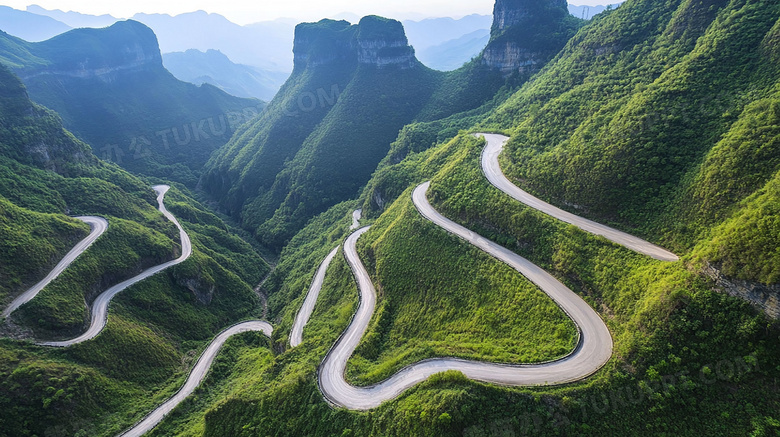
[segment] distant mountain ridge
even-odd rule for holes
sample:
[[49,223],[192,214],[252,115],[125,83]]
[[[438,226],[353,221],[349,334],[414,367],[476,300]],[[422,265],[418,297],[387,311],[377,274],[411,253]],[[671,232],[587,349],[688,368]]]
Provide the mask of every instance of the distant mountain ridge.
[[418,58],[427,66],[434,69],[444,71],[450,71],[455,70],[481,53],[487,45],[490,40],[490,29],[480,29],[453,40],[447,41],[441,44],[425,48],[417,51]]
[[[26,46],[37,57],[46,61],[42,64],[24,65],[17,66],[16,70],[24,80],[43,75],[65,76],[84,78],[97,78],[106,82],[116,80],[116,73],[158,69],[162,67],[162,59],[154,33],[150,29],[131,21],[117,22],[108,33],[102,29],[86,28],[60,35],[40,43]],[[102,44],[95,44],[98,40]]]
[[181,80],[199,85],[206,83],[213,85],[232,95],[239,97],[254,98],[270,101],[289,75],[283,72],[270,72],[246,65],[236,64],[221,52],[217,50],[210,50],[203,52],[195,49],[191,49],[184,52],[163,53],[163,65],[176,77]]
[[[159,37],[162,53],[183,52],[192,48],[200,51],[219,50],[236,63],[253,66],[273,75],[277,72],[289,72],[292,67],[291,56],[295,20],[281,19],[240,26],[231,22],[219,14],[207,14],[203,10],[173,16],[162,14],[137,14],[132,18],[152,28]],[[404,26],[411,45],[420,53],[435,46],[449,43],[447,47],[458,47],[457,40],[478,30],[489,30],[492,24],[493,16],[474,14],[457,19],[447,18],[430,18],[419,20],[403,20]],[[70,28],[87,27],[107,27],[120,19],[108,15],[97,16],[57,10],[47,10],[36,5],[26,7],[28,13],[49,17],[63,23]],[[476,55],[483,47],[475,51],[476,40],[464,48],[460,58],[452,48],[446,58],[450,58],[443,67],[432,58],[430,67],[437,69],[451,69],[450,65],[460,66]],[[605,10],[605,6],[581,6],[569,5],[568,9],[575,17],[588,19]],[[56,23],[36,40],[44,40],[67,29]],[[355,22],[359,19],[353,14],[340,14]],[[210,28],[208,37],[196,29]],[[24,35],[8,32],[27,40],[32,40]],[[256,45],[254,41],[264,41]]]
[[258,100],[236,98],[210,85],[197,86],[177,80],[165,70],[155,34],[147,27],[135,21],[123,21],[103,29],[76,29],[43,42],[31,43],[0,33],[0,60],[10,66],[22,78],[33,100],[57,111],[69,129],[96,148],[96,153],[129,169],[150,175],[166,176],[187,184],[193,184],[201,167],[212,151],[226,142],[230,133],[242,122],[258,113],[264,105]]
[[42,41],[53,37],[69,30],[73,27],[49,17],[15,9],[5,6],[0,6],[0,30],[29,41],[36,42]]
[[72,28],[85,28],[83,27],[100,28],[107,27],[112,25],[121,19],[107,14],[96,16],[98,15],[83,14],[75,11],[49,10],[37,5],[28,5],[26,11],[30,13],[49,17],[65,24]]

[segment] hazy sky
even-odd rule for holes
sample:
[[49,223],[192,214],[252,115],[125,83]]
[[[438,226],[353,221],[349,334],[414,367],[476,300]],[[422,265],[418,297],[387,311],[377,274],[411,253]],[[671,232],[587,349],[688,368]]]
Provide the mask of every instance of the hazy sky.
[[[475,13],[488,14],[492,12],[494,0],[130,0],[0,0],[0,4],[23,10],[30,4],[36,4],[47,9],[71,10],[91,14],[110,14],[119,18],[127,18],[139,12],[177,14],[199,10],[222,14],[232,21],[242,24],[285,17],[307,20],[315,20],[345,12],[353,13],[357,15],[377,14],[402,19],[446,16],[459,17]],[[572,0],[570,4],[585,5],[605,4],[605,0]]]

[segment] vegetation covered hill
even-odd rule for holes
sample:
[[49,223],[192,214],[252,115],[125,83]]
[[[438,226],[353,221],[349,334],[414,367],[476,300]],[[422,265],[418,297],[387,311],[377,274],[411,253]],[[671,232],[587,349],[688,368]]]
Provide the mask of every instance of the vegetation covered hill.
[[[470,297],[457,293],[464,286],[501,307],[500,285],[483,290],[472,266],[479,258],[466,245],[428,228],[410,207],[409,188],[432,178],[431,201],[440,212],[540,265],[581,295],[601,314],[613,334],[616,354],[607,366],[588,380],[566,386],[513,389],[474,383],[455,373],[438,376],[368,414],[329,408],[316,386],[317,367],[357,306],[356,292],[343,260],[338,256],[328,273],[321,300],[298,348],[284,351],[254,375],[241,374],[253,387],[241,388],[224,376],[241,369],[235,366],[209,381],[210,402],[193,402],[162,425],[157,434],[176,432],[209,435],[531,435],[776,435],[780,430],[780,396],[775,382],[780,374],[778,325],[743,299],[726,294],[701,269],[709,262],[728,277],[776,285],[778,235],[775,88],[780,9],[768,1],[629,0],[617,10],[604,13],[580,30],[543,70],[505,99],[506,88],[484,107],[436,121],[409,124],[401,132],[361,196],[364,213],[377,220],[358,245],[380,293],[379,310],[351,365],[353,382],[373,382],[417,359],[434,355],[472,353],[484,336],[472,331],[474,312],[458,312]],[[513,136],[501,164],[517,184],[557,205],[637,233],[673,249],[683,258],[675,264],[655,261],[568,226],[513,201],[483,179],[479,165],[483,142],[458,129],[503,131]],[[348,207],[342,204],[313,219],[282,251],[280,268],[268,284],[272,314],[281,324],[274,339],[280,350],[317,264],[346,232]],[[485,319],[495,350],[482,350],[483,358],[508,360],[529,316],[543,332],[551,327],[543,318],[515,310],[504,318]],[[246,344],[235,344],[229,352],[241,363],[255,354]],[[446,352],[436,341],[448,337]],[[524,279],[501,277],[499,284]]]
[[62,117],[67,128],[92,146],[96,155],[114,162],[131,171],[174,180],[194,187],[201,168],[213,150],[225,144],[234,130],[242,123],[258,113],[265,105],[258,100],[233,97],[211,85],[197,86],[179,81],[164,69],[156,37],[150,29],[138,22],[124,21],[103,29],[77,29],[38,43],[30,43],[0,32],[0,60],[21,77],[34,101],[58,112]]
[[[264,242],[282,248],[278,266],[262,287],[269,295],[269,316],[278,326],[270,343],[254,334],[230,340],[201,390],[169,415],[152,435],[252,436],[257,435],[387,436],[606,435],[777,435],[780,430],[780,364],[778,324],[740,298],[726,294],[705,272],[714,267],[729,281],[776,289],[778,270],[777,63],[780,58],[780,6],[767,0],[632,0],[584,25],[569,18],[539,22],[558,30],[559,51],[550,47],[508,71],[501,71],[526,15],[518,14],[522,0],[497,2],[494,39],[509,47],[446,75],[419,68],[402,39],[390,45],[396,24],[374,17],[357,26],[331,21],[298,26],[295,72],[268,110],[213,157],[202,184]],[[69,351],[47,351],[7,340],[0,342],[0,377],[9,396],[0,415],[0,433],[113,434],[172,391],[184,350],[197,349],[226,314],[242,314],[253,253],[223,232],[224,224],[181,191],[171,193],[172,206],[202,246],[193,263],[128,290],[116,303],[109,329],[94,342]],[[476,383],[455,372],[438,375],[368,413],[334,409],[322,397],[317,385],[318,366],[349,322],[358,304],[355,282],[342,255],[333,261],[301,346],[288,349],[287,336],[318,264],[347,235],[351,210],[361,205],[372,227],[357,247],[379,291],[378,311],[348,368],[353,383],[372,383],[421,358],[448,355],[509,362],[536,361],[558,356],[572,348],[572,324],[524,278],[421,219],[409,200],[410,187],[432,179],[429,199],[439,212],[545,268],[597,309],[614,337],[614,358],[590,379],[557,387],[511,388]],[[26,213],[44,235],[58,235],[50,247],[35,248],[53,258],[87,230],[53,211],[99,212],[100,205],[80,204],[70,183],[111,184],[112,225],[122,217],[129,232],[144,231],[126,244],[145,241],[149,259],[176,251],[169,227],[154,211],[146,185],[110,165],[98,163],[51,120],[64,159],[47,164],[46,154],[22,153],[7,159],[6,186],[24,189],[0,189],[9,220]],[[484,143],[470,132],[497,130],[513,136],[502,159],[503,170],[520,186],[557,205],[622,228],[669,247],[682,257],[675,264],[656,261],[564,224],[510,199],[484,179],[479,163]],[[204,307],[189,302],[207,294],[182,288],[179,275],[218,278],[219,265],[228,266],[240,293]],[[351,126],[346,121],[364,119],[361,111],[398,123],[390,141],[377,146],[370,160],[337,138],[361,131],[365,140],[390,134],[383,125]],[[38,304],[56,318],[38,323],[34,311],[20,321],[40,332],[74,326],[75,306],[57,314],[56,297],[71,303],[73,295],[51,289]],[[415,76],[429,97],[409,103],[396,100]],[[360,95],[379,107],[409,109],[379,116],[354,97]],[[35,114],[36,107],[10,98],[11,114]],[[366,187],[350,179],[355,170],[344,163],[362,163]],[[325,152],[338,157],[343,174],[323,176],[334,165]],[[556,15],[566,2],[554,0],[539,6]],[[32,277],[41,263],[13,271],[20,278]],[[371,40],[356,57],[349,42]],[[394,88],[375,82],[391,72]],[[329,181],[341,181],[340,194],[328,191]],[[6,150],[33,150],[28,140]],[[396,68],[376,68],[391,59]],[[22,89],[18,82],[3,93]]]
[[[295,71],[262,117],[233,136],[229,144],[215,153],[208,165],[201,185],[265,245],[278,250],[313,216],[344,200],[355,197],[387,152],[402,126],[414,121],[432,122],[494,102],[500,88],[520,84],[547,62],[575,31],[580,23],[561,8],[531,9],[528,20],[541,23],[535,28],[545,36],[526,45],[522,40],[508,48],[505,34],[527,26],[527,21],[509,22],[493,31],[494,42],[487,47],[493,58],[478,58],[460,70],[446,74],[428,69],[418,62],[399,22],[368,16],[357,25],[327,20],[299,25],[296,31]],[[451,128],[451,121],[438,122]],[[516,57],[514,50],[521,50],[522,56]]]
[[166,197],[166,206],[177,216],[192,238],[195,254],[184,263],[122,292],[111,306],[108,327],[96,339],[68,349],[58,350],[37,347],[26,341],[9,339],[71,337],[84,331],[88,304],[104,289],[138,273],[141,269],[174,258],[179,250],[178,231],[158,212],[151,180],[142,180],[113,165],[96,159],[89,147],[64,130],[58,115],[31,102],[21,81],[7,68],[0,66],[0,265],[0,304],[4,307],[15,297],[42,278],[89,229],[68,215],[101,215],[111,222],[106,233],[33,300],[16,311],[0,326],[0,411],[0,436],[46,435],[116,435],[177,389],[197,353],[216,332],[242,319],[262,314],[261,304],[252,289],[270,269],[254,249],[231,231],[229,226],[193,199],[186,189],[174,187]]

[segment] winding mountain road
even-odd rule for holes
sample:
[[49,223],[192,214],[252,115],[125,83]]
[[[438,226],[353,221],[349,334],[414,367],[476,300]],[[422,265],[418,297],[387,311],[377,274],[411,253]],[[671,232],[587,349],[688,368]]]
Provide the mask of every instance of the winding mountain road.
[[303,329],[308,322],[312,314],[320,293],[328,267],[336,255],[340,246],[337,246],[328,254],[319,267],[311,284],[308,292],[303,304],[296,317],[290,336],[290,347],[298,347],[302,342]]
[[505,385],[520,386],[558,384],[580,380],[594,373],[608,361],[612,352],[612,339],[608,329],[599,316],[584,300],[545,271],[518,255],[445,218],[434,209],[427,200],[426,195],[430,181],[414,189],[413,200],[418,210],[425,218],[514,268],[538,286],[556,302],[578,326],[580,333],[579,343],[574,352],[563,359],[548,363],[532,365],[505,365],[451,358],[439,358],[423,361],[404,368],[389,379],[370,387],[356,387],[349,384],[344,378],[347,361],[358,345],[368,326],[376,304],[376,292],[369,275],[359,258],[356,249],[356,241],[370,228],[364,228],[352,234],[345,243],[345,254],[356,278],[360,292],[360,304],[353,321],[323,362],[319,371],[320,387],[325,397],[334,405],[356,410],[368,410],[398,396],[404,391],[438,373],[450,370],[457,370],[474,380]]
[[273,328],[269,323],[262,321],[248,321],[229,328],[220,333],[209,345],[200,357],[181,389],[172,397],[156,409],[135,426],[121,434],[122,437],[139,437],[150,431],[160,423],[167,415],[196,389],[205,378],[212,364],[225,342],[234,335],[246,332],[261,332],[270,338],[273,332]]
[[62,341],[38,342],[40,346],[59,347],[67,347],[87,341],[96,337],[106,326],[109,305],[114,296],[129,287],[162,271],[186,260],[192,254],[192,246],[189,237],[175,217],[164,206],[164,196],[171,187],[164,185],[152,187],[156,192],[160,212],[173,223],[179,229],[182,251],[181,256],[176,259],[150,268],[138,275],[114,286],[100,294],[93,303],[91,313],[91,323],[87,331],[79,337],[73,339]]
[[34,298],[38,293],[56,278],[69,266],[107,230],[109,225],[107,220],[101,217],[86,216],[75,218],[89,224],[91,228],[90,234],[82,240],[68,252],[62,260],[48,273],[46,277],[12,301],[2,314],[4,318],[9,317],[17,309]]
[[[270,338],[274,328],[266,321],[254,320],[237,324],[221,332],[207,347],[190,373],[185,383],[178,392],[130,429],[124,432],[121,436],[140,436],[152,430],[168,414],[196,389],[206,376],[218,353],[226,341],[234,335],[250,331],[261,332]],[[82,335],[72,340],[35,343],[41,346],[58,347],[68,347],[94,338],[106,327],[108,307],[113,297],[123,290],[168,268],[185,261],[192,253],[191,240],[176,218],[164,206],[164,198],[170,187],[166,185],[153,186],[156,193],[159,211],[178,228],[180,234],[182,253],[179,258],[148,269],[136,276],[112,287],[100,294],[93,304],[90,328]],[[5,318],[23,304],[31,300],[47,285],[60,274],[98,238],[107,230],[108,222],[101,217],[76,217],[93,227],[90,235],[78,243],[43,280],[14,300],[3,314]],[[355,220],[359,220],[359,215],[355,215]]]
[[[336,255],[340,246],[337,246],[328,254],[319,267],[315,275],[303,304],[296,316],[290,335],[290,343],[291,347],[298,347],[302,342],[302,338],[303,330],[310,318],[315,306],[324,281],[325,275],[329,266]],[[362,217],[362,210],[358,209],[352,212],[352,223],[349,230],[357,230],[360,226],[360,221]]]
[[667,250],[634,236],[599,223],[572,214],[543,201],[522,190],[512,183],[502,172],[498,158],[509,138],[505,136],[496,134],[485,134],[481,133],[476,135],[486,138],[487,144],[482,155],[482,169],[489,182],[497,188],[523,204],[542,212],[566,223],[571,224],[587,232],[604,237],[613,242],[634,251],[662,261],[678,261],[679,257]]
[[[347,361],[354,352],[367,329],[375,309],[377,298],[376,291],[369,275],[357,254],[356,244],[360,236],[368,231],[369,227],[363,228],[349,236],[344,247],[345,256],[354,274],[360,292],[360,304],[352,321],[321,364],[318,374],[320,388],[325,398],[334,405],[355,410],[369,410],[397,397],[406,390],[440,372],[455,370],[474,380],[508,386],[526,386],[562,384],[581,380],[593,374],[606,364],[612,355],[613,341],[608,329],[596,311],[579,296],[544,270],[517,254],[491,241],[444,217],[431,206],[426,197],[431,182],[426,182],[415,189],[412,195],[415,206],[423,217],[515,269],[546,293],[577,325],[579,340],[574,351],[562,359],[540,364],[513,365],[481,362],[452,358],[438,358],[426,360],[407,366],[385,381],[368,387],[351,386],[345,379]],[[561,210],[523,191],[510,182],[501,171],[498,157],[509,137],[490,134],[476,134],[486,138],[487,144],[482,156],[482,169],[489,182],[518,201],[558,219],[657,260],[675,261],[679,259],[675,254],[639,238]]]
[[[407,366],[388,379],[376,385],[365,387],[352,386],[345,379],[347,361],[354,352],[368,327],[377,304],[377,294],[371,279],[356,250],[357,241],[370,227],[358,229],[348,237],[344,245],[344,253],[357,282],[360,295],[360,303],[353,320],[327,355],[318,370],[318,382],[324,397],[334,405],[355,410],[368,410],[376,407],[440,372],[455,370],[474,380],[508,386],[554,385],[577,381],[592,375],[608,362],[612,354],[613,342],[608,329],[596,311],[580,297],[548,273],[524,258],[446,218],[432,207],[426,197],[431,182],[426,182],[415,189],[411,197],[419,213],[429,221],[512,267],[540,288],[573,320],[578,329],[578,344],[567,357],[547,363],[515,365],[482,362],[453,358],[434,358]],[[487,144],[482,157],[482,168],[489,182],[515,199],[537,210],[658,260],[675,261],[679,258],[672,253],[641,239],[561,210],[532,196],[514,185],[501,172],[498,157],[508,138],[500,135],[478,134],[486,138]],[[182,387],[176,394],[121,436],[140,436],[150,431],[203,381],[222,346],[233,335],[249,331],[261,332],[270,337],[274,329],[266,322],[257,320],[240,323],[221,332],[209,345],[201,356]],[[73,340],[37,343],[42,346],[67,347],[96,337],[106,325],[108,306],[115,295],[132,285],[186,260],[193,253],[189,237],[176,219],[164,206],[164,197],[170,187],[161,185],[155,187],[159,209],[179,229],[182,248],[182,255],[175,260],[153,267],[130,279],[114,286],[99,295],[93,304],[90,328],[84,334]],[[106,230],[107,222],[99,217],[79,217],[92,226],[92,232],[73,249],[44,280],[15,300],[3,314],[9,314],[33,297],[66,268]],[[302,342],[302,331],[313,311],[328,267],[339,250],[336,246],[319,267],[291,332],[290,344],[293,348]],[[352,231],[358,227],[361,213],[359,209],[353,213]]]

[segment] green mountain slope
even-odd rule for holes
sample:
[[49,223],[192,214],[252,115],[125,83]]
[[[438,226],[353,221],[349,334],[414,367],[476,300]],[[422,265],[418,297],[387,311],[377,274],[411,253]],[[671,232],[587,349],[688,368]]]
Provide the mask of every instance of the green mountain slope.
[[56,350],[34,346],[26,341],[10,339],[66,337],[83,332],[88,305],[99,292],[138,273],[142,269],[174,258],[179,250],[178,232],[157,210],[152,181],[138,179],[113,164],[98,161],[88,146],[63,129],[58,115],[31,102],[21,81],[7,68],[0,66],[0,281],[0,303],[5,305],[46,274],[89,229],[67,215],[91,214],[106,217],[110,223],[108,231],[40,294],[0,324],[0,391],[0,435],[116,435],[177,389],[193,361],[192,357],[222,328],[262,312],[260,303],[252,289],[270,269],[253,248],[230,231],[230,227],[193,199],[186,189],[173,187],[165,202],[191,235],[195,253],[184,263],[122,292],[111,305],[107,329],[96,339],[68,349]]
[[[718,187],[729,178],[705,177],[699,173],[716,171],[699,166],[746,136],[746,124],[766,124],[756,110],[745,112],[751,103],[764,99],[764,105],[773,102],[779,67],[768,46],[778,15],[777,6],[758,2],[739,3],[687,1],[672,5],[638,1],[623,5],[607,20],[596,20],[593,32],[581,34],[562,54],[560,61],[550,67],[550,71],[517,94],[491,118],[489,125],[510,129],[514,134],[506,165],[509,173],[537,194],[601,220],[612,222],[656,238],[674,248],[686,249],[741,198],[764,185],[777,169],[770,159],[758,168],[743,168],[733,173],[739,188]],[[773,142],[754,141],[752,148],[743,142],[741,154],[757,147],[772,156]],[[624,23],[639,22],[639,15],[652,17],[633,30]]]
[[[769,291],[777,289],[777,212],[776,90],[780,11],[773,1],[630,0],[617,9],[595,17],[544,68],[521,87],[481,108],[438,121],[406,125],[359,199],[375,228],[358,245],[379,292],[378,311],[351,365],[353,381],[374,382],[415,359],[443,354],[435,340],[452,335],[447,345],[453,355],[475,347],[483,337],[472,332],[454,340],[453,329],[473,327],[474,312],[462,313],[448,305],[461,287],[479,291],[480,280],[453,273],[475,261],[464,242],[452,241],[415,221],[416,211],[409,207],[408,189],[421,181],[432,180],[430,200],[444,215],[520,254],[556,276],[598,310],[614,337],[614,359],[590,379],[565,386],[512,389],[475,383],[455,374],[440,375],[367,414],[329,408],[317,386],[317,368],[358,304],[352,278],[340,256],[335,259],[301,347],[279,353],[269,367],[241,378],[253,381],[253,388],[242,388],[221,377],[212,380],[208,393],[219,403],[200,402],[160,426],[157,436],[176,431],[210,435],[429,435],[466,436],[523,435],[775,435],[779,430],[780,397],[774,382],[780,374],[777,323],[739,297],[731,296],[705,272],[706,263],[718,268],[727,281],[746,280]],[[573,228],[514,201],[484,180],[479,162],[484,143],[457,129],[502,131],[512,135],[501,164],[516,184],[560,206],[668,245],[683,259],[675,263],[660,263]],[[284,248],[274,282],[267,283],[272,311],[281,322],[277,344],[280,349],[318,262],[346,232],[348,206],[338,205],[313,220]],[[491,343],[503,345],[485,353],[490,358],[510,355],[514,329],[532,318],[542,332],[550,327],[540,317],[518,311],[502,320],[489,319]],[[252,356],[249,349],[239,345],[233,350],[239,361]]]
[[296,67],[291,77],[263,115],[254,125],[235,135],[229,144],[215,154],[206,170],[203,186],[223,203],[233,214],[240,215],[245,226],[254,231],[261,242],[278,249],[313,215],[357,193],[358,188],[366,181],[400,128],[412,120],[433,88],[435,74],[417,62],[408,46],[400,23],[367,16],[359,25],[351,26],[346,22],[325,21],[299,25],[296,31]]
[[[313,216],[342,201],[354,197],[386,155],[401,128],[412,121],[432,122],[494,102],[501,87],[517,86],[543,66],[576,30],[580,22],[564,12],[566,7],[532,8],[524,3],[516,7],[528,8],[529,18],[505,23],[492,32],[496,44],[491,43],[483,55],[458,71],[446,73],[429,70],[416,60],[400,23],[376,17],[366,17],[357,25],[327,20],[316,23],[299,25],[296,31],[295,57],[296,66],[292,75],[263,116],[233,136],[230,143],[213,155],[202,179],[202,186],[265,245],[279,250]],[[506,43],[509,35],[535,21],[534,16],[539,20],[536,30],[547,33],[543,41]],[[505,7],[499,3],[497,14]]]
[[193,186],[201,169],[213,150],[225,144],[237,126],[257,114],[264,107],[260,101],[233,97],[210,85],[198,87],[178,80],[165,70],[154,33],[142,24],[127,20],[104,29],[77,29],[39,43],[29,43],[6,34],[0,34],[0,60],[8,65],[22,78],[33,100],[58,112],[63,118],[65,124],[74,134],[91,145],[98,156],[116,162],[128,170],[171,179]]

